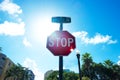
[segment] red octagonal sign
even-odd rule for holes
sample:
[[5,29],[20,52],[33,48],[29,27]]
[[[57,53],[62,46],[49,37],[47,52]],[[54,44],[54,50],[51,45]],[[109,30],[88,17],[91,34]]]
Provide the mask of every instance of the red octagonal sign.
[[70,54],[71,50],[75,49],[76,47],[75,41],[75,37],[73,35],[66,31],[56,31],[52,33],[47,39],[47,46],[46,47],[56,56],[66,56]]

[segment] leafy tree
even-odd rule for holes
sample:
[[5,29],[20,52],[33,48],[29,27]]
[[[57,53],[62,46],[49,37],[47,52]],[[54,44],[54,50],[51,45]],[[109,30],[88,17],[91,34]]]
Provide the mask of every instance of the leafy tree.
[[[63,80],[78,80],[79,78],[78,74],[77,74],[73,72],[65,72],[64,70],[63,75]],[[58,76],[58,71],[54,71],[53,73],[48,76],[46,80],[58,80],[59,79]]]
[[51,73],[45,80],[58,80],[58,71],[55,71]]
[[[88,53],[86,53],[82,55],[82,70],[81,68],[82,74],[82,80],[120,80],[120,66],[114,63],[110,60],[106,60],[102,63],[99,63],[93,62],[92,56]],[[64,72],[63,75],[63,80],[79,80],[79,76],[78,73],[70,72]],[[54,72],[48,76],[49,77],[45,80],[58,80],[57,75],[58,75],[58,71],[56,71]]]
[[93,62],[91,55],[88,53],[86,53],[82,55],[82,62],[83,60],[82,69],[82,75],[85,76],[86,76],[92,80],[120,80],[120,76],[119,78],[120,74],[120,65],[119,67],[116,63],[115,65],[111,60],[105,60],[104,63],[97,63]]
[[12,77],[18,80],[27,80],[29,76],[30,75],[27,75],[26,69],[19,64],[15,65],[14,65],[6,72],[6,76],[4,80],[5,80],[10,77]]
[[83,66],[86,68],[89,68],[91,65],[93,61],[92,58],[93,57],[89,54],[91,53],[86,53],[82,55]]
[[0,47],[0,54],[2,50],[2,47]]
[[76,73],[72,72],[64,72],[63,76],[63,80],[77,80],[79,77]]
[[85,76],[89,77],[91,80],[92,78],[93,73],[92,75],[93,70],[92,66],[93,62],[92,57],[90,54],[91,53],[86,53],[82,55],[82,63],[83,61],[82,68],[82,75]]
[[120,80],[120,66],[116,64],[112,66],[113,74],[114,79],[116,80]]
[[87,77],[82,77],[82,80],[91,80]]
[[94,79],[98,80],[102,80],[106,79],[105,76],[106,69],[102,63],[100,63],[96,64],[98,63],[94,63],[93,67],[94,71]]
[[105,60],[103,64],[104,64],[106,68],[112,68],[113,64],[114,63],[110,60]]
[[104,76],[105,74],[106,76],[105,77],[109,80],[117,80],[118,79],[119,80],[120,79],[119,75],[120,77],[120,65],[119,67],[116,63],[115,65],[111,60],[105,60],[103,64],[105,68]]

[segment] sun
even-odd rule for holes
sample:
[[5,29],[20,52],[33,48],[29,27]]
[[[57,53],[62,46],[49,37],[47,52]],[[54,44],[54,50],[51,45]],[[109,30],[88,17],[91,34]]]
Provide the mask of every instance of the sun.
[[53,32],[59,29],[59,24],[53,23],[51,21],[52,16],[50,15],[45,15],[43,16],[36,16],[34,20],[32,22],[32,27],[31,32],[32,30],[31,35],[32,33],[31,37],[32,36],[34,41],[37,42],[39,42],[43,45],[47,44],[46,43],[47,37]]

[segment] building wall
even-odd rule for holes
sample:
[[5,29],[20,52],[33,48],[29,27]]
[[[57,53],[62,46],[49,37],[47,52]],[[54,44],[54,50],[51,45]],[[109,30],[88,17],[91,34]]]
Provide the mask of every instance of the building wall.
[[[11,66],[15,65],[4,53],[3,55],[0,51],[0,80],[4,80],[5,76],[6,76],[6,72]],[[26,80],[34,80],[35,76],[33,72],[30,70],[26,69],[26,76],[28,74],[29,75],[29,79]],[[17,77],[9,77],[5,80],[17,80]]]
[[6,76],[6,72],[14,63],[8,58],[7,58],[5,54],[0,53],[0,80],[4,80],[5,76]]
[[2,73],[5,63],[6,55],[5,55],[1,53],[0,54],[0,75],[1,77]]
[[33,72],[31,70],[27,70],[27,74],[29,75],[29,79],[27,80],[34,80],[35,76]]

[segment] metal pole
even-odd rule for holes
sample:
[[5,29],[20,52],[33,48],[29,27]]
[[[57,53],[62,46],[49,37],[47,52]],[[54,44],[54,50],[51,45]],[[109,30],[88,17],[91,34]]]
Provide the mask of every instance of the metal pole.
[[[63,80],[63,56],[59,56],[59,80]],[[63,23],[60,23],[60,27],[59,30],[62,31],[63,29]]]
[[63,56],[59,56],[59,80],[63,80]]
[[76,55],[78,60],[78,64],[79,74],[80,80],[82,80],[82,77],[81,72],[82,74],[80,67],[80,54],[78,54]]
[[[70,23],[71,22],[71,18],[69,17],[52,17],[52,22],[56,23],[60,23],[59,31],[62,31],[63,29],[63,23]],[[63,55],[59,56],[59,80],[63,80],[63,56],[61,56]]]
[[59,30],[62,31],[63,29],[63,23],[60,23],[60,27]]

